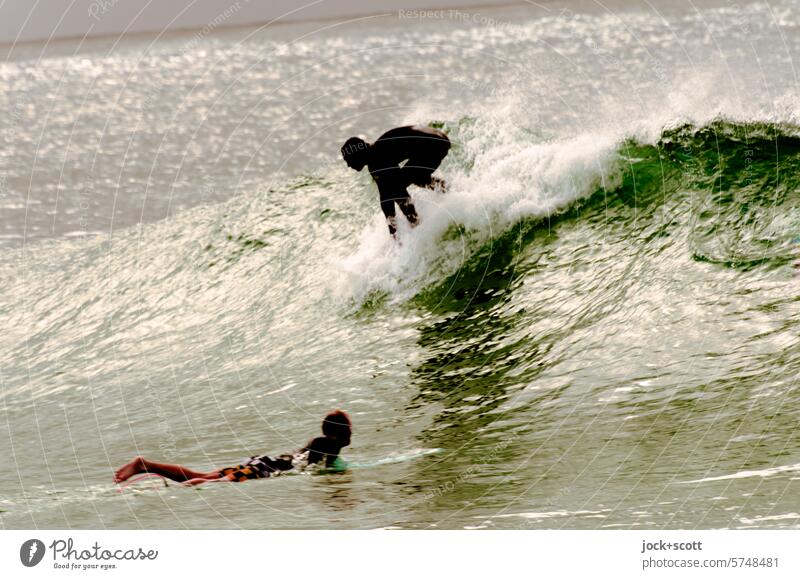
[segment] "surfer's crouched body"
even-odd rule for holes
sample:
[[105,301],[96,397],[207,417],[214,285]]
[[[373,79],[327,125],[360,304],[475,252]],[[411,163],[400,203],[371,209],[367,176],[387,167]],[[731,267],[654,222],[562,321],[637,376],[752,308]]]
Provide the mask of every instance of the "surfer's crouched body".
[[338,410],[327,415],[323,420],[322,427],[323,436],[312,439],[308,444],[293,455],[282,455],[276,458],[270,456],[252,457],[246,463],[233,467],[228,467],[208,472],[193,471],[180,465],[153,462],[142,457],[137,457],[116,471],[114,481],[120,483],[140,473],[156,474],[175,481],[193,485],[215,480],[224,480],[232,482],[240,482],[250,479],[264,478],[307,465],[322,463],[327,467],[331,467],[342,449],[350,444],[352,426],[348,416],[344,411]]
[[450,142],[446,134],[437,129],[419,126],[406,126],[393,129],[380,136],[375,143],[371,144],[358,137],[353,137],[347,140],[340,150],[347,165],[357,171],[361,171],[366,165],[379,190],[381,208],[386,217],[390,233],[395,237],[396,231],[395,202],[413,227],[418,223],[418,217],[412,200],[406,188],[412,184],[431,189],[439,187],[444,191],[445,185],[443,180],[432,176],[433,172],[438,168],[450,149]]

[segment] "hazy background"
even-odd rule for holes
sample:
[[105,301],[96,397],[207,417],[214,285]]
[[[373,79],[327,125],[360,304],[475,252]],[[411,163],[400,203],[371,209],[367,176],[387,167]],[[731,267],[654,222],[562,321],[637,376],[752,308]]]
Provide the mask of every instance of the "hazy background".
[[0,43],[69,37],[194,28],[200,28],[214,22],[227,26],[264,22],[276,19],[287,21],[351,16],[407,9],[466,6],[505,5],[523,3],[505,0],[372,0],[368,2],[348,0],[166,0],[109,0],[0,0]]

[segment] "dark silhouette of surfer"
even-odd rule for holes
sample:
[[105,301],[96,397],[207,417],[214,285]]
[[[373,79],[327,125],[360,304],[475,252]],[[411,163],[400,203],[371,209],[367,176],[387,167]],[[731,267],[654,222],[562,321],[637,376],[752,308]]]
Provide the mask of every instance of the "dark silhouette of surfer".
[[405,126],[390,130],[382,135],[373,143],[369,143],[358,137],[353,137],[347,140],[340,150],[347,165],[357,171],[361,171],[366,165],[378,187],[381,208],[386,217],[390,233],[395,238],[397,229],[395,204],[398,205],[412,227],[416,226],[419,220],[415,207],[407,189],[411,184],[426,188],[445,190],[445,181],[432,175],[450,150],[450,142],[446,134],[437,129],[419,126]]

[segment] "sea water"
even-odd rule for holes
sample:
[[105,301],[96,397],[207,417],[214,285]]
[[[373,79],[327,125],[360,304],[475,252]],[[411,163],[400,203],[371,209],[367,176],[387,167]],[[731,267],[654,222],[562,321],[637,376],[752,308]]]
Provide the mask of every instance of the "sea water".
[[[800,129],[796,60],[800,52],[800,7],[788,0],[769,2],[563,4],[370,16],[361,19],[3,47],[0,130],[0,457],[0,525],[4,528],[648,528],[797,527],[800,444],[796,433],[800,363]],[[340,144],[354,133],[373,139],[390,127],[411,123],[432,124],[448,131],[454,147],[439,172],[450,183],[447,194],[412,189],[422,222],[413,232],[401,221],[399,246],[390,241],[369,176],[348,171],[339,157]],[[348,410],[354,423],[353,441],[343,457],[368,469],[190,489],[142,483],[118,493],[111,483],[113,470],[137,454],[204,470],[237,464],[248,455],[293,451],[318,434],[322,416],[333,407]]]

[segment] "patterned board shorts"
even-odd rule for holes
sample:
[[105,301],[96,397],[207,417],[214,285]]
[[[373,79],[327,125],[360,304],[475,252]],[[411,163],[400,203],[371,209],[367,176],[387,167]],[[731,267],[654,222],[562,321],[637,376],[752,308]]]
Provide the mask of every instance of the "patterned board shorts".
[[284,457],[275,458],[268,456],[262,456],[260,457],[251,457],[245,464],[241,464],[235,467],[227,467],[219,470],[219,477],[223,479],[227,477],[236,482],[242,482],[246,480],[250,480],[262,478],[266,478],[285,470],[290,470],[292,466],[291,460]]
[[261,474],[260,472],[251,467],[244,465],[240,465],[236,467],[227,467],[219,470],[219,474],[220,478],[230,478],[228,475],[234,474],[232,480],[236,482],[240,482],[259,478],[263,478],[268,475]]

